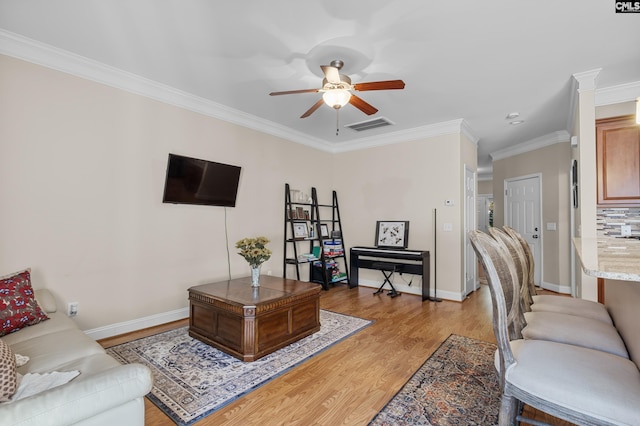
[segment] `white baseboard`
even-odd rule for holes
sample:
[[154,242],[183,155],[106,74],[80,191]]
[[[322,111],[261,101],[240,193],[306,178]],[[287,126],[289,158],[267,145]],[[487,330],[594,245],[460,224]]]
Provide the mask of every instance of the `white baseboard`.
[[[398,292],[403,293],[412,294],[420,296],[422,295],[422,283],[419,279],[417,284],[410,286],[406,283],[397,281],[393,282],[394,287]],[[430,293],[431,297],[436,297],[442,299],[456,301],[463,301],[465,297],[463,296],[461,292],[457,293],[455,292],[443,291],[439,289],[437,290],[437,294],[434,295],[434,288],[430,287]],[[359,286],[378,289],[382,283],[382,281],[359,279]],[[390,288],[387,283],[385,290]]]
[[541,284],[541,288],[558,293],[565,294],[571,294],[571,287],[566,285],[561,285],[552,283],[542,282]]
[[[177,310],[166,312],[124,322],[114,324],[83,331],[94,340],[98,340],[123,334],[179,320],[184,319],[189,317],[189,308],[185,307]],[[417,285],[409,286],[405,283],[394,282],[394,286],[396,290],[402,293],[413,294],[418,296],[422,295],[421,287],[422,283],[419,281]],[[433,286],[430,290],[431,296],[447,300],[458,301],[464,301],[464,296],[460,293],[438,290],[436,295],[433,294]],[[359,279],[359,285],[363,287],[368,287],[377,289],[383,283],[376,281]]]
[[100,327],[84,331],[87,335],[96,340],[102,339],[119,335],[179,320],[184,319],[189,317],[189,308],[185,307],[180,309],[153,315],[137,319]]

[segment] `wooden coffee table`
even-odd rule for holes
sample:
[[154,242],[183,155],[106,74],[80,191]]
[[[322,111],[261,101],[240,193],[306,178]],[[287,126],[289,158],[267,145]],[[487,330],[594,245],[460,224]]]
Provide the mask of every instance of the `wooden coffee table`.
[[252,289],[249,277],[196,286],[189,288],[190,314],[189,335],[244,361],[253,361],[320,330],[319,307],[319,298],[321,287],[317,284],[270,276],[260,276],[260,287]]

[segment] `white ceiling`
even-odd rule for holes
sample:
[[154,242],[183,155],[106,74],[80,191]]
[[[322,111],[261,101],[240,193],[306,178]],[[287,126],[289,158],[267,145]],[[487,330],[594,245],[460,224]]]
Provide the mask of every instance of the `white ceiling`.
[[[570,129],[572,75],[599,69],[596,88],[627,88],[629,101],[640,94],[640,14],[615,14],[614,1],[596,0],[576,0],[523,2],[511,0],[469,0],[430,2],[422,0],[314,0],[238,0],[231,2],[205,0],[0,0],[0,53],[7,53],[7,36],[54,47],[176,89],[200,97],[230,114],[255,120],[294,140],[336,151],[371,141],[410,139],[422,128],[458,122],[478,140],[480,173],[491,173],[490,153]],[[384,128],[358,132],[343,128],[336,137],[336,112],[325,105],[308,118],[298,118],[320,98],[319,92],[271,97],[268,92],[321,87],[321,66],[336,58],[346,62],[342,71],[356,83],[400,78],[407,84],[404,90],[358,92],[359,96],[380,110],[375,116],[367,116],[349,104],[340,111],[340,126],[383,116],[396,124]],[[505,115],[518,111],[524,124],[511,126]]]

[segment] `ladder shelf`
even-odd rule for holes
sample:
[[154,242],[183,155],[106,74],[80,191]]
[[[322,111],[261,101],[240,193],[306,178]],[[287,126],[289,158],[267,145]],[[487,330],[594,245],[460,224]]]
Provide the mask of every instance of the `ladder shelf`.
[[[289,184],[285,184],[284,233],[284,246],[283,277],[287,278],[288,265],[294,265],[296,279],[300,280],[301,274],[301,265],[309,265],[309,281],[321,284],[324,290],[328,290],[331,284],[349,282],[348,264],[345,250],[336,190],[332,195],[332,204],[319,204],[316,188],[311,188],[311,196],[309,202],[293,200]],[[309,251],[302,251],[307,247]]]

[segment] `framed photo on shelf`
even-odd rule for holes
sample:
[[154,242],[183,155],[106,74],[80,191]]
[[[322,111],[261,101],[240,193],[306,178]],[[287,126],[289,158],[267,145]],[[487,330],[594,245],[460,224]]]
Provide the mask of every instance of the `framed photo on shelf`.
[[298,220],[305,220],[304,211],[303,207],[296,207],[296,215]]
[[293,225],[294,238],[297,239],[309,238],[309,233],[308,226],[306,222],[294,222]]
[[290,219],[297,219],[296,210],[294,209],[289,209],[287,212],[287,218]]
[[408,243],[409,221],[377,221],[375,241],[378,248],[396,248],[405,249],[408,247]]
[[328,238],[329,236],[329,232],[328,225],[326,224],[321,224],[320,227],[321,238]]

